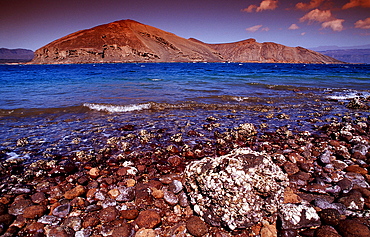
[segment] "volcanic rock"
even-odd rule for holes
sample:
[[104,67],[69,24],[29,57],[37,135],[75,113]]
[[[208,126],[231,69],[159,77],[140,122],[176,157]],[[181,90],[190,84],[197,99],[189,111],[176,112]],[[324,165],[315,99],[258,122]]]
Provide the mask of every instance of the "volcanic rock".
[[131,20],[123,20],[97,26],[90,29],[82,30],[71,34],[56,40],[41,48],[36,50],[34,60],[30,63],[39,64],[95,63],[133,62],[247,62],[286,63],[340,63],[340,61],[313,51],[299,47],[289,47],[274,43],[258,43],[254,39],[250,39],[234,43],[220,44],[207,44],[194,39],[188,39],[182,38],[174,34]]
[[246,228],[258,223],[265,217],[276,214],[284,197],[284,189],[288,186],[288,181],[287,177],[277,165],[273,163],[271,157],[265,153],[255,152],[247,148],[235,149],[230,155],[213,158],[205,158],[199,161],[195,161],[189,164],[185,171],[185,182],[190,198],[191,202],[194,206],[194,211],[204,218],[206,222],[214,226],[224,225],[231,229],[242,228]]

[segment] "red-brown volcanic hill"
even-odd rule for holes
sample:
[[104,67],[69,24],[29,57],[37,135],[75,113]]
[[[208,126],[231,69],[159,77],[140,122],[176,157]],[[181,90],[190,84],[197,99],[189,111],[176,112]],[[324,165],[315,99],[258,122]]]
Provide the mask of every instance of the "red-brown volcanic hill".
[[183,62],[204,61],[213,62],[222,61],[221,56],[214,50],[203,44],[190,41],[159,29],[130,20],[122,20],[99,26],[89,29],[76,32],[54,41],[39,49],[35,53],[35,57],[32,63],[42,64],[63,63],[82,63],[105,62]]
[[132,20],[122,20],[99,26],[89,29],[76,32],[56,40],[41,48],[36,50],[34,60],[30,63],[41,64],[89,63],[122,62],[222,62],[226,61],[231,62],[262,62],[285,63],[342,63],[335,59],[310,50],[299,47],[294,48],[274,43],[259,43],[252,39],[242,41],[233,43],[219,44],[207,44],[194,39],[186,39],[164,31],[151,26],[145,25]]
[[[223,57],[226,61],[233,62],[251,62],[274,63],[342,63],[342,62],[331,57],[321,54],[317,52],[300,47],[290,47],[270,42],[259,43],[254,39],[249,39],[233,43],[219,44],[205,44],[208,46],[219,52]],[[194,39],[190,39],[195,42],[201,43],[201,41]]]

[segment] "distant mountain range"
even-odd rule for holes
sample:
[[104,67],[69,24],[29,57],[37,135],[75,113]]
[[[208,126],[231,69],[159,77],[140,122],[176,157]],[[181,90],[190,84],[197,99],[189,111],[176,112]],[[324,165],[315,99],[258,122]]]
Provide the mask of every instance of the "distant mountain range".
[[24,49],[14,49],[0,48],[0,63],[13,63],[28,62],[32,60],[34,56],[34,52],[32,50]]
[[122,20],[102,25],[89,29],[76,32],[56,40],[34,52],[26,49],[12,49],[0,48],[0,63],[23,63],[28,62],[37,64],[96,63],[129,62],[250,62],[273,63],[321,63],[325,64],[346,62],[351,63],[370,63],[370,44],[366,45],[349,47],[324,46],[308,49],[300,47],[290,47],[270,42],[258,43],[254,38],[232,43],[216,44],[208,44],[192,38],[188,39],[182,38],[171,33],[131,20]]
[[193,39],[186,39],[154,27],[142,24],[132,20],[121,20],[89,29],[76,32],[56,40],[41,48],[36,51],[32,63],[37,64],[93,63],[130,62],[250,62],[273,63],[321,63],[325,64],[342,62],[328,56],[300,47],[290,47],[279,44],[269,42],[265,43],[258,43],[255,39],[250,39],[234,43],[216,44],[209,44]]
[[322,46],[314,48],[311,48],[311,50],[314,50],[328,56],[338,59],[338,60],[350,63],[365,63],[370,64],[370,44],[366,44],[368,45],[354,46],[343,47],[333,46]]

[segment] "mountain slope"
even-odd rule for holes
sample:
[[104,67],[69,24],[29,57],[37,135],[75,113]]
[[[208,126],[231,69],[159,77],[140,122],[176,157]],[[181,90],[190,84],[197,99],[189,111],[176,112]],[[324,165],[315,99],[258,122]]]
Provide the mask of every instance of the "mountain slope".
[[223,56],[225,60],[233,62],[252,62],[275,63],[340,63],[340,61],[325,55],[300,47],[290,47],[270,42],[260,43],[253,39],[249,39],[242,41],[233,43],[223,44],[207,44],[212,48],[218,51]]
[[151,26],[145,25],[132,20],[122,20],[103,25],[97,26],[93,28],[76,32],[56,40],[41,48],[36,50],[34,59],[31,63],[40,64],[87,63],[122,62],[222,62],[226,61],[235,62],[266,62],[289,63],[341,63],[339,61],[324,55],[299,47],[295,48],[273,43],[259,43],[252,39],[247,40],[234,43],[222,44],[207,44],[194,39],[186,39]]
[[10,63],[23,62],[27,62],[32,60],[34,56],[34,52],[32,50],[22,49],[14,49],[0,48],[0,63]]
[[202,61],[208,61],[212,62],[221,60],[220,56],[217,52],[202,44],[196,43],[159,29],[130,20],[123,20],[76,32],[52,42],[36,51],[33,63],[77,63],[100,62],[179,62]]

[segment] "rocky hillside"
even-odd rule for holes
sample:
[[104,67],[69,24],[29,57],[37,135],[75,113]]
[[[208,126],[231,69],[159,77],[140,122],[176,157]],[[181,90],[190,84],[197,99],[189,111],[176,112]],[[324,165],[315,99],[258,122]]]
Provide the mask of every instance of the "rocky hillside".
[[270,42],[259,43],[254,39],[248,39],[243,41],[233,43],[221,44],[208,44],[208,46],[219,52],[223,56],[226,61],[235,62],[252,62],[275,63],[337,63],[340,61],[331,57],[321,54],[317,52],[300,47],[290,47]]
[[34,54],[32,50],[22,49],[14,49],[0,48],[0,63],[13,63],[24,62],[28,62],[32,60],[34,56]]
[[197,40],[182,38],[171,33],[131,20],[122,20],[73,33],[52,42],[36,51],[34,60],[31,62],[36,64],[85,63],[126,62],[220,62],[228,61],[231,62],[266,62],[289,63],[340,63],[340,61],[324,55],[300,47],[294,48],[272,43],[259,43],[252,39],[234,43],[222,44],[206,44]]

